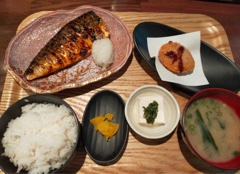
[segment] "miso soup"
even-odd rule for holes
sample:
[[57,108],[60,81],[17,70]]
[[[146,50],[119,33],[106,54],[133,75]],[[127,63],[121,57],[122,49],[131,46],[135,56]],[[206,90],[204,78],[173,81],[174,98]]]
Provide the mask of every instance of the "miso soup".
[[213,162],[224,162],[229,160],[239,155],[240,155],[240,120],[233,109],[221,101],[216,99],[210,98],[204,98],[196,101],[190,105],[186,112],[184,120],[184,128],[189,141],[198,154],[204,158]]

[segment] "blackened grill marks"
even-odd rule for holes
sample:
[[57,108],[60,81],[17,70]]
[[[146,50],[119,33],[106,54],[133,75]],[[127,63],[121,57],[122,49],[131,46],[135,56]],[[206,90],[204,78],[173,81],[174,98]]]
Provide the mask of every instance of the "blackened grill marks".
[[71,37],[71,41],[76,42],[77,41],[77,37],[74,33]]
[[[43,63],[42,65],[40,60],[39,62],[38,62],[41,67],[42,68],[48,71],[51,71],[52,67],[53,66],[46,66],[48,67],[44,66],[43,67]],[[43,59],[44,57],[47,62],[51,62],[51,59],[49,54],[44,54]]]
[[76,55],[74,53],[70,52],[69,54],[69,58],[72,62],[73,61],[76,59]]
[[82,48],[80,51],[80,55],[83,56],[85,56],[87,54],[88,50],[87,48]]
[[87,33],[86,32],[82,32],[81,36],[82,36],[83,39],[87,39],[88,37]]
[[[89,12],[90,15],[84,15],[79,17],[75,20],[70,22],[70,25],[67,26],[65,30],[65,33],[72,34],[76,32],[80,34],[82,38],[86,39],[89,38],[92,42],[96,40],[98,37],[98,36],[103,34],[102,31],[97,24],[101,23],[101,18],[93,14],[93,12]],[[70,38],[74,41],[75,38],[73,37]],[[73,31],[70,31],[71,30]]]
[[[75,20],[70,22],[68,26],[66,26],[63,30],[59,31],[59,36],[61,39],[56,40],[53,38],[55,41],[50,44],[49,45],[48,50],[51,50],[52,53],[56,44],[52,44],[58,42],[58,45],[65,45],[69,52],[69,56],[70,60],[74,60],[77,56],[73,56],[73,47],[74,49],[76,45],[80,48],[79,55],[83,57],[87,55],[88,51],[89,48],[85,47],[85,45],[83,45],[84,41],[82,40],[87,39],[90,37],[90,39],[92,42],[96,40],[96,34],[101,32],[99,28],[97,27],[92,27],[101,21],[101,19],[100,18],[96,18],[96,16],[94,15],[84,15],[82,16],[81,16]],[[57,58],[60,64],[64,63],[60,60],[62,56]],[[57,56],[56,53],[55,56]],[[91,21],[93,22],[88,22]]]
[[56,59],[59,64],[63,64],[62,57],[64,56],[60,57],[56,54],[53,52],[52,53]]
[[93,43],[96,39],[96,36],[92,35],[91,36],[91,40]]
[[172,51],[167,52],[166,55],[168,57],[172,59],[173,59],[172,64],[178,60],[178,68],[179,72],[183,72],[184,67],[183,66],[182,56],[184,52],[184,47],[180,46],[177,51],[179,52],[176,53]]
[[95,30],[97,34],[101,34],[102,32],[99,27],[95,27],[97,28]]
[[76,25],[72,25],[71,27],[74,32],[76,32],[75,35],[77,37],[82,37],[83,39],[87,39],[88,38],[88,34],[84,29],[82,26]]
[[79,28],[79,26],[75,24],[77,23],[75,22],[74,21],[73,25],[70,26],[75,32],[80,33],[82,32],[82,28]]
[[84,23],[83,25],[83,29],[86,31],[88,31],[88,25]]
[[[48,69],[52,72],[56,71],[56,68],[61,69],[82,59],[89,55],[91,51],[92,42],[103,37],[105,33],[105,25],[101,18],[92,11],[86,13],[71,21],[60,29],[56,35],[51,38],[47,44],[43,47],[34,59],[30,64],[24,75],[28,81],[45,75],[46,75],[44,71],[39,71],[35,72],[34,69],[38,67],[42,67],[46,66],[45,70]],[[109,37],[109,33],[107,31],[105,36]]]
[[27,68],[26,73],[30,74],[34,73],[33,69],[28,69]]

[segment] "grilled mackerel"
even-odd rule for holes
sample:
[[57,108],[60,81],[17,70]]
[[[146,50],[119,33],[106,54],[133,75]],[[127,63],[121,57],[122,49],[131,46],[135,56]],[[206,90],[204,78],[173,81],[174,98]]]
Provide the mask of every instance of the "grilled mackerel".
[[85,58],[91,54],[92,44],[94,40],[109,37],[110,35],[105,24],[103,20],[92,11],[86,13],[73,20],[68,23],[43,47],[30,64],[24,73],[24,77],[28,80],[33,80],[37,78],[45,76],[57,71],[74,64],[79,61]]

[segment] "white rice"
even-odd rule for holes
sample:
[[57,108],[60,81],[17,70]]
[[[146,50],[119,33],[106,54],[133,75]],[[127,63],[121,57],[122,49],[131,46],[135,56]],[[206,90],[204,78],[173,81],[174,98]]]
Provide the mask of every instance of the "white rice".
[[94,60],[94,62],[104,70],[105,69],[112,63],[113,63],[114,58],[113,53],[113,46],[111,40],[109,38],[105,38],[103,39],[97,40],[93,42],[92,49],[92,56]]
[[57,169],[70,157],[70,153],[71,149],[75,144],[77,139],[77,126],[71,111],[67,107],[63,105],[58,106],[53,104],[41,104],[33,103],[22,107],[22,115],[13,120],[10,121],[7,129],[2,140],[3,147],[5,148],[3,155],[9,157],[11,162],[18,167],[18,172],[23,169],[27,170],[30,173],[49,173],[50,170]]

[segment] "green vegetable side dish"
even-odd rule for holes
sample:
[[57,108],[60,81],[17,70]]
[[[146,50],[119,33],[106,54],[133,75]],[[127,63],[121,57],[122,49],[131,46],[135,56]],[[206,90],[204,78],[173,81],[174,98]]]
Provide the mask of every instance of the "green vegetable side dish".
[[144,113],[144,117],[146,120],[148,124],[154,124],[155,120],[157,116],[158,110],[158,104],[155,100],[146,107],[143,106]]

